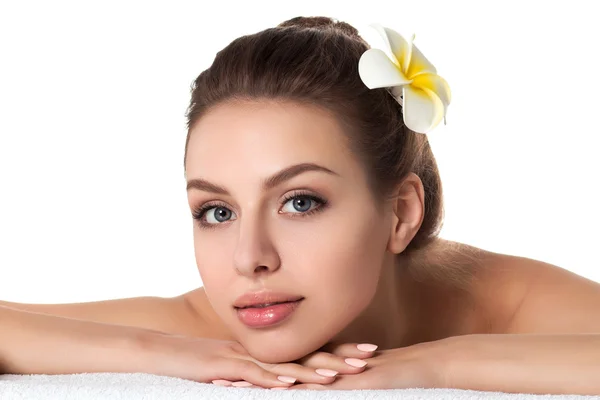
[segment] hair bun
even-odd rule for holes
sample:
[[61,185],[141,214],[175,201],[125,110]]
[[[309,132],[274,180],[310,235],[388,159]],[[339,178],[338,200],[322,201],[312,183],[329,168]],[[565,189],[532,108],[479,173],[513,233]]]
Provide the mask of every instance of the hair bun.
[[317,16],[313,17],[296,17],[280,23],[277,27],[288,27],[311,28],[324,29],[322,30],[332,29],[340,31],[351,37],[360,38],[358,30],[348,23],[336,20],[329,17]]

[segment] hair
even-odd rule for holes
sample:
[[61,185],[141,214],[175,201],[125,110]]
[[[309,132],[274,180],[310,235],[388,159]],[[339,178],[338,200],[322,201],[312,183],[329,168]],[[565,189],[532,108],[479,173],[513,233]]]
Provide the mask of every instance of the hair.
[[321,107],[331,112],[347,131],[350,146],[365,168],[371,190],[376,200],[383,200],[411,171],[420,178],[424,187],[424,216],[420,229],[400,256],[406,256],[435,242],[443,223],[443,206],[442,185],[437,165],[426,135],[411,131],[404,125],[401,106],[384,88],[369,90],[358,75],[358,63],[361,56],[370,47],[352,25],[326,17],[295,17],[271,28],[235,39],[217,54],[211,66],[200,74],[191,86],[191,101],[186,113],[188,130],[185,148],[184,165],[191,131],[195,124],[210,108],[227,101],[263,99],[289,101]]

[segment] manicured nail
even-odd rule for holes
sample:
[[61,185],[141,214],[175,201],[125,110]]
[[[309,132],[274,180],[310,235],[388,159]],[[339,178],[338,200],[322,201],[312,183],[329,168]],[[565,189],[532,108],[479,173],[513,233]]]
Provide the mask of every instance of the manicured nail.
[[246,387],[253,386],[253,384],[249,382],[245,381],[239,381],[237,382],[232,382],[232,386],[239,387]]
[[231,385],[231,381],[225,380],[213,380],[212,383],[216,385],[223,386],[229,386]]
[[283,382],[290,383],[294,383],[296,382],[296,378],[291,377],[287,376],[278,376],[278,380],[282,381]]
[[366,361],[354,358],[346,358],[345,361],[348,364],[355,367],[359,368],[363,367],[368,364],[367,363]]
[[338,373],[338,372],[333,370],[327,369],[316,369],[316,371],[315,372],[320,375],[327,377],[333,377],[337,375]]
[[377,345],[371,344],[358,344],[357,346],[358,350],[366,352],[370,352],[375,351],[378,347]]

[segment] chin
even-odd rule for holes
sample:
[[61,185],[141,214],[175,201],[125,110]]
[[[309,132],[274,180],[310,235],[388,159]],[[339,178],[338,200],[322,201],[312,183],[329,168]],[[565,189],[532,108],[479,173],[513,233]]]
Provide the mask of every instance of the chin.
[[250,355],[259,361],[266,363],[283,363],[292,362],[301,358],[314,351],[315,350],[308,351],[298,346],[292,347],[288,346],[286,347],[279,344],[267,345],[262,344],[257,346],[248,346],[246,349]]
[[252,357],[262,362],[269,363],[282,363],[295,361],[315,351],[326,343],[326,340],[321,343],[315,338],[297,335],[290,337],[284,337],[281,334],[279,338],[272,339],[257,334],[255,337],[244,340],[240,342]]

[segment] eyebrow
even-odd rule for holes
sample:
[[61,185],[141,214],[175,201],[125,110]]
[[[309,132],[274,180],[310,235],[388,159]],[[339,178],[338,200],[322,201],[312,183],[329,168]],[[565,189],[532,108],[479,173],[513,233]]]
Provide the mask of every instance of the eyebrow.
[[[339,176],[337,173],[325,167],[312,163],[301,163],[286,168],[269,177],[262,182],[262,187],[263,191],[269,190],[294,177],[306,172],[313,171],[317,171],[327,173],[327,174]],[[229,192],[223,187],[212,183],[203,179],[192,179],[187,182],[187,186],[186,190],[194,189],[225,195],[229,195]]]

